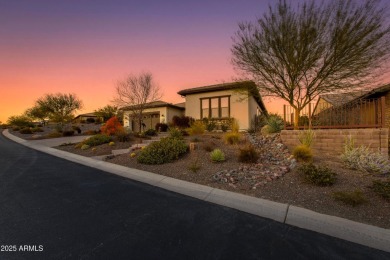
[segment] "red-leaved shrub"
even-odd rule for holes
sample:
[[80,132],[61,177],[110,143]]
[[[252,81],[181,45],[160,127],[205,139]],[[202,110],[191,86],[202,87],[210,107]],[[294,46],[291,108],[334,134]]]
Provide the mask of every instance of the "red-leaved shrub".
[[119,131],[123,131],[124,130],[123,127],[119,121],[117,117],[113,116],[115,117],[110,118],[105,124],[105,125],[101,127],[101,132],[104,134],[109,135],[113,135],[117,132]]

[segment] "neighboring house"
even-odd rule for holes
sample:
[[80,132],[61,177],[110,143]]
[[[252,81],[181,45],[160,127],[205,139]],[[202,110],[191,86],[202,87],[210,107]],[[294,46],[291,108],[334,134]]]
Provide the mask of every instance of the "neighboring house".
[[[155,101],[145,105],[145,109],[143,111],[143,122],[144,126],[141,130],[146,130],[151,128],[154,129],[157,123],[166,123],[171,122],[174,116],[180,116],[184,115],[184,111],[185,109],[183,103],[177,104],[176,105],[162,101]],[[130,107],[124,107],[120,109],[123,111],[123,122],[124,126],[129,128],[132,131],[138,132],[140,129],[139,120],[132,115],[133,112],[130,109]]]
[[86,123],[103,122],[103,118],[102,117],[98,117],[95,113],[84,113],[86,114],[81,114],[75,117],[72,121],[72,122],[77,123]]
[[258,116],[262,113],[267,113],[266,109],[255,83],[251,81],[245,81],[241,82],[235,82],[185,89],[180,91],[177,93],[185,98],[185,115],[197,119],[202,119],[206,118],[218,121],[224,121],[233,118],[237,120],[241,130],[246,130],[252,127],[256,116]]
[[318,100],[314,108],[312,115],[313,124],[324,125],[333,125],[361,127],[390,127],[390,84],[365,91],[359,91],[331,94],[320,95]]

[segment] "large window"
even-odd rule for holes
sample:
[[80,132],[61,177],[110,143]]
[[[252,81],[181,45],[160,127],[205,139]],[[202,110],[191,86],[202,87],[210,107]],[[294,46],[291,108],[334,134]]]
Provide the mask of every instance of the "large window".
[[226,118],[230,117],[230,96],[224,96],[220,97],[202,98],[200,104],[201,102],[201,118]]

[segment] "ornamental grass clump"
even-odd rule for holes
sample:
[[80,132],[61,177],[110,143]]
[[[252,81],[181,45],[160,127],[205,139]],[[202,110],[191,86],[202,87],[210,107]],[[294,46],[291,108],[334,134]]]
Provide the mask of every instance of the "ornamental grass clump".
[[221,162],[225,161],[225,154],[219,149],[214,149],[210,154],[210,159],[214,162]]
[[299,162],[311,162],[313,157],[313,155],[311,149],[305,145],[299,145],[295,147],[292,153],[295,159]]
[[310,148],[315,138],[315,133],[312,129],[308,129],[299,132],[298,139],[301,144],[306,146]]
[[305,182],[313,184],[319,186],[330,186],[334,184],[335,183],[337,179],[337,175],[333,171],[328,168],[324,166],[318,166],[318,167],[311,163],[309,164],[304,164],[298,168],[298,171],[303,178]]
[[224,135],[224,139],[227,144],[234,145],[239,143],[240,139],[240,133],[236,132],[230,132],[225,134]]
[[203,135],[205,131],[206,127],[204,123],[200,120],[197,120],[191,124],[190,128],[187,129],[187,132],[191,135]]
[[161,141],[154,142],[147,146],[142,150],[137,158],[137,162],[144,164],[150,164],[152,165],[157,164],[161,164],[171,162],[178,159],[181,155],[187,152],[188,147],[184,140],[176,138],[167,137],[160,140]]
[[344,153],[340,156],[341,160],[345,163],[346,167],[368,173],[375,174],[381,174],[385,175],[390,173],[390,163],[387,157],[383,155],[378,151],[374,152],[368,147],[362,145],[358,147],[355,147],[355,141],[350,135],[346,140],[344,146]]

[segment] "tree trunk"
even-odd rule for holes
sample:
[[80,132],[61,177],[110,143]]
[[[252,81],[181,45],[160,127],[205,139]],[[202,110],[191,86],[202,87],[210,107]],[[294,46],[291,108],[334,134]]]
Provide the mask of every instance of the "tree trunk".
[[299,129],[299,121],[300,113],[301,109],[297,108],[293,109],[295,110],[294,115],[294,128],[295,130]]

